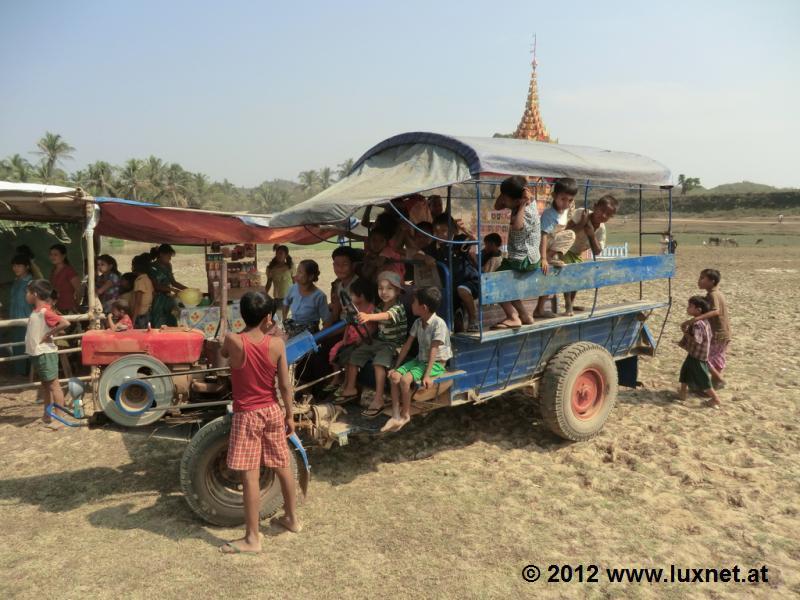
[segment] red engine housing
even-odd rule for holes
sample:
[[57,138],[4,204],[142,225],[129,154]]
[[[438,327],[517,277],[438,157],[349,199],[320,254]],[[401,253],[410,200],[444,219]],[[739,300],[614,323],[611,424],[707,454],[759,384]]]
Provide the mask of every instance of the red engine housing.
[[107,365],[121,357],[136,353],[148,354],[168,365],[173,364],[191,364],[197,362],[200,357],[204,341],[204,334],[197,330],[189,330],[172,328],[154,330],[132,330],[117,332],[106,330],[94,330],[86,332],[82,339],[82,361],[84,365]]

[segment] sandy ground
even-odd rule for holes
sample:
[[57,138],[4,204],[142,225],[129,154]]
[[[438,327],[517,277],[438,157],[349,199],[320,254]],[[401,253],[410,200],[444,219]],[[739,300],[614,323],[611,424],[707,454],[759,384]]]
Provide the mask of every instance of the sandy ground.
[[[41,410],[32,393],[0,396],[0,526],[0,594],[3,598],[180,597],[199,592],[209,597],[256,595],[327,597],[413,596],[418,597],[514,597],[533,594],[555,598],[743,597],[774,598],[800,594],[800,439],[798,421],[800,374],[796,288],[800,283],[800,249],[795,245],[733,249],[681,246],[674,292],[679,301],[667,325],[659,356],[641,361],[642,389],[621,392],[618,406],[601,435],[588,443],[567,444],[546,431],[531,400],[512,393],[487,404],[444,410],[418,419],[395,437],[352,441],[348,447],[313,453],[312,497],[299,509],[306,528],[300,535],[276,535],[265,526],[265,553],[260,556],[221,556],[216,547],[240,532],[206,526],[193,516],[178,489],[178,467],[184,444],[105,431],[46,432],[29,425]],[[699,398],[680,406],[671,399],[683,353],[675,346],[685,298],[694,293],[697,271],[706,266],[719,267],[732,314],[735,341],[730,353],[729,380],[720,412],[701,408]],[[613,584],[605,582],[602,568],[648,566],[669,568],[672,563],[682,567],[769,567],[769,584]],[[546,576],[548,564],[600,566],[600,583],[524,583],[520,573],[525,565],[537,564]],[[176,267],[190,265],[191,257],[178,257]]]

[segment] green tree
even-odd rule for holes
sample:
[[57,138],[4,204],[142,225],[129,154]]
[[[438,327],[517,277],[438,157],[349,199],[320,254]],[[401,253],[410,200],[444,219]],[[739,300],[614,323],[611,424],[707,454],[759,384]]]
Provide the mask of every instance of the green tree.
[[354,159],[350,158],[337,165],[337,179],[340,180],[347,176],[350,172],[354,164]]
[[143,169],[148,193],[153,201],[158,201],[164,194],[166,167],[164,161],[152,155],[145,160]]
[[684,195],[688,193],[693,189],[701,187],[701,182],[699,178],[687,177],[683,174],[680,174],[678,178],[678,184],[681,189],[681,195]]
[[118,188],[120,193],[126,198],[134,200],[138,200],[141,192],[146,183],[145,174],[142,161],[137,159],[129,159],[120,170],[118,181]]
[[54,134],[50,132],[46,132],[45,136],[41,138],[37,144],[38,149],[36,153],[42,156],[42,164],[44,168],[42,172],[43,178],[46,183],[51,182],[56,174],[56,166],[62,161],[66,159],[73,159],[71,152],[75,152],[75,148],[71,146],[62,138],[60,134]]
[[171,205],[178,207],[186,207],[188,203],[186,195],[187,187],[189,180],[189,175],[178,163],[171,163],[166,169],[164,181],[164,193],[169,199]]
[[319,185],[322,190],[327,189],[333,182],[333,173],[331,167],[325,167],[320,169],[318,173],[318,177]]
[[106,161],[97,161],[89,165],[83,173],[83,179],[80,183],[83,188],[91,194],[95,196],[117,196],[116,186],[118,185],[114,179],[114,167]]
[[200,208],[204,207],[209,190],[209,179],[205,174],[199,173],[190,173],[187,189],[187,197],[189,206],[193,208]]
[[263,182],[253,191],[255,208],[258,212],[265,213],[270,213],[277,212],[289,206],[290,197],[288,192],[284,189],[278,187],[267,182]]
[[9,173],[9,176],[12,180],[20,182],[28,182],[35,176],[34,169],[30,162],[19,154],[15,154],[6,161]]
[[308,170],[300,172],[298,176],[301,187],[308,193],[314,193],[318,189],[319,183],[319,176],[316,170]]

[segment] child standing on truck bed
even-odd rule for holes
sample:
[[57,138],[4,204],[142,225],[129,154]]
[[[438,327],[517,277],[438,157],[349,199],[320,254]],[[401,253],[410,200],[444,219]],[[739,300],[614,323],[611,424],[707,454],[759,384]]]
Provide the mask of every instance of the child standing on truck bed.
[[[498,270],[512,270],[523,273],[537,270],[541,267],[546,275],[546,263],[542,263],[540,251],[541,237],[540,217],[525,177],[517,175],[504,179],[494,206],[495,210],[512,209],[511,220],[508,237],[507,256],[502,262]],[[492,329],[510,329],[533,323],[533,319],[521,299],[499,303],[507,318],[492,327]]]
[[[230,359],[233,396],[233,415],[227,455],[227,465],[229,469],[241,472],[243,491],[246,529],[244,537],[225,544],[219,549],[226,554],[261,552],[260,515],[260,470],[262,466],[272,469],[279,480],[284,501],[285,515],[275,520],[277,524],[291,532],[300,532],[301,526],[296,514],[296,498],[294,477],[291,469],[287,437],[294,432],[293,400],[285,347],[283,339],[265,334],[272,326],[272,319],[276,306],[275,301],[258,292],[247,292],[240,300],[241,317],[247,325],[241,334],[227,333],[222,346],[222,355]],[[282,411],[276,391],[276,380],[284,406]]]
[[[390,372],[392,407],[392,416],[382,428],[383,432],[398,431],[410,421],[411,388],[412,384],[421,385],[425,390],[433,385],[433,378],[444,374],[446,362],[453,356],[450,345],[450,333],[444,320],[436,314],[441,302],[441,293],[438,288],[417,288],[412,304],[412,312],[417,318],[413,325],[397,359],[398,366]],[[417,358],[406,362],[404,361],[416,338],[419,348]],[[402,396],[402,408],[399,404]]]
[[64,403],[63,392],[58,380],[59,366],[57,348],[52,338],[69,327],[69,322],[62,316],[52,310],[53,285],[43,278],[29,282],[26,291],[26,301],[34,307],[29,317],[25,340],[25,352],[31,357],[32,363],[36,367],[44,395],[44,408],[42,423],[53,430],[59,428],[47,413],[48,406],[53,403],[63,407]]
[[[581,255],[589,249],[596,256],[600,255],[606,244],[606,223],[616,214],[619,204],[616,198],[608,193],[595,202],[591,211],[582,208],[576,209],[566,228],[575,232],[575,240],[570,249],[563,255],[564,263],[573,264],[582,262]],[[566,315],[571,316],[574,311],[583,311],[583,307],[574,306],[574,300],[577,292],[573,291],[564,293]]]
[[711,339],[711,328],[706,320],[694,320],[699,316],[709,312],[709,306],[704,297],[694,296],[688,300],[687,312],[692,318],[680,324],[684,335],[678,343],[688,354],[681,368],[679,379],[681,385],[679,393],[681,401],[686,401],[687,388],[697,389],[711,398],[706,402],[708,406],[716,408],[720,407],[720,401],[713,388],[708,363],[709,352]]

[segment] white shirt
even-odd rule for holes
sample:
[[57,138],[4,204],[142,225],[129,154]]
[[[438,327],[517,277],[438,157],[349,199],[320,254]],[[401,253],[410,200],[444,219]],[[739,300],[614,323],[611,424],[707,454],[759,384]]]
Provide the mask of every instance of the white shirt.
[[[585,231],[581,230],[575,230],[576,239],[569,251],[578,255],[586,251],[591,249],[591,245]],[[606,228],[603,222],[595,231],[595,238],[601,249],[604,249],[606,244]],[[582,219],[586,209],[580,208],[574,211],[572,218],[573,223],[578,224]],[[588,215],[592,215],[592,211],[588,211]]]
[[57,347],[52,341],[43,343],[41,341],[47,332],[60,322],[60,318],[54,313],[50,307],[46,306],[38,310],[34,309],[30,315],[25,338],[25,347],[26,353],[30,356],[37,356],[43,354],[57,352]]

